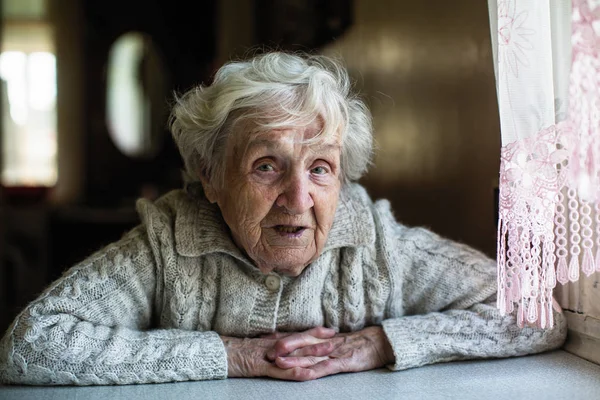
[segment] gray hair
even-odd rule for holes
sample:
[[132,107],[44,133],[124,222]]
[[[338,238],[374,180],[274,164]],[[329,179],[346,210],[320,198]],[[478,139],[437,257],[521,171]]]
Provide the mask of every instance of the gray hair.
[[269,52],[245,61],[229,62],[220,68],[209,86],[200,85],[175,98],[176,102],[172,110],[169,122],[172,134],[184,162],[189,181],[197,181],[203,176],[211,182],[222,184],[223,180],[227,139],[239,122],[250,121],[256,129],[265,131],[279,128],[309,124],[319,117],[324,126],[319,136],[326,136],[340,131],[342,137],[341,162],[341,178],[344,183],[358,180],[366,171],[371,161],[373,144],[371,115],[366,105],[352,92],[350,80],[347,72],[340,62],[322,55],[295,54],[280,52]]

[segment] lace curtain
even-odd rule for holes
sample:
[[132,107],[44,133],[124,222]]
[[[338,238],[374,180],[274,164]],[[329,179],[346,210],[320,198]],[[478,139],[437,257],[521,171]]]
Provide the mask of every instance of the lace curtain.
[[517,312],[518,325],[535,324],[541,327],[553,327],[552,296],[555,285],[578,280],[581,272],[589,276],[600,269],[600,0],[488,0],[502,137],[498,237],[498,307],[502,313]]

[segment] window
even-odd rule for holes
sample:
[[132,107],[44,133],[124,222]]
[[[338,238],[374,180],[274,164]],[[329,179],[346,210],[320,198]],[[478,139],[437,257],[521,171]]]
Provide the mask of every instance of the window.
[[2,102],[2,164],[0,180],[3,186],[53,186],[57,180],[56,80],[56,60],[54,51],[52,27],[46,19],[45,0],[3,0],[3,27],[0,60],[0,70]]

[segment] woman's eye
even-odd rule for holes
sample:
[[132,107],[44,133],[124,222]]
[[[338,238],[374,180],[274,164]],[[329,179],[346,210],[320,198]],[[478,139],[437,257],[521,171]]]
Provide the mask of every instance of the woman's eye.
[[262,164],[257,167],[257,170],[263,172],[270,172],[274,171],[274,167],[270,164]]
[[325,167],[319,166],[317,167],[316,167],[311,170],[312,172],[313,173],[319,175],[323,175],[327,173],[327,169]]

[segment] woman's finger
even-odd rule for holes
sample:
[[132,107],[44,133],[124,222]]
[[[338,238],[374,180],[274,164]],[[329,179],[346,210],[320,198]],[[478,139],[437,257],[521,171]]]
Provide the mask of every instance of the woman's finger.
[[288,369],[283,369],[273,364],[269,364],[266,370],[266,375],[272,378],[284,380],[299,381],[306,381],[315,379],[315,373],[309,369],[306,368],[296,367]]
[[[329,338],[335,336],[336,332],[333,328],[320,327],[316,327],[300,333],[304,333],[319,338],[324,339]],[[296,333],[294,332],[276,332],[278,331],[272,333],[261,335],[260,338],[269,339],[278,339],[286,337]]]
[[282,356],[286,356],[298,349],[304,347],[320,343],[327,339],[320,339],[305,333],[299,333],[281,339],[277,341],[272,349],[267,352],[267,358],[272,361],[277,357]]
[[306,346],[293,351],[286,356],[306,357],[309,356],[314,356],[318,357],[327,356],[336,349],[332,341],[325,341],[323,342]]
[[285,356],[300,348],[323,342],[337,334],[334,329],[322,327],[315,327],[304,332],[290,335],[277,341],[272,349],[267,354],[267,358],[272,361],[279,356]]
[[327,339],[332,337],[336,335],[336,331],[334,329],[320,326],[318,327],[312,328],[308,330],[303,332],[303,333],[322,339]]
[[276,357],[275,364],[279,367],[283,369],[288,369],[298,367],[305,368],[310,367],[329,358],[327,357]]
[[343,372],[349,372],[352,370],[348,368],[348,359],[327,359],[307,368],[309,370],[312,372],[312,379],[317,379],[326,376],[337,374]]

